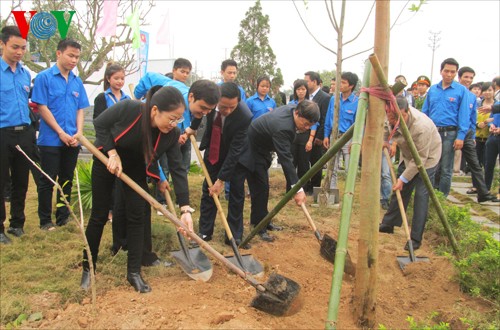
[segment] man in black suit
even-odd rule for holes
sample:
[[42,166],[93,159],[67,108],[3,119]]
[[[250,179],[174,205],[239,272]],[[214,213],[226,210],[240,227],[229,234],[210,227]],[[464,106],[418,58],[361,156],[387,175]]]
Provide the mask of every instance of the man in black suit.
[[[311,135],[314,135],[314,141],[310,157],[310,163],[312,167],[323,155],[323,149],[322,140],[324,133],[324,123],[328,108],[331,96],[323,91],[320,84],[321,80],[319,73],[313,71],[309,71],[305,73],[304,81],[305,79],[307,81],[310,100],[314,101],[318,105],[320,113],[319,125],[316,131],[317,132],[311,131]],[[313,191],[313,187],[321,187],[322,171],[318,171],[311,179],[306,188],[306,192],[311,195]]]
[[[224,181],[231,181],[231,189],[229,194],[228,221],[230,229],[237,244],[241,242],[243,230],[244,182],[245,178],[235,173],[235,167],[242,151],[247,142],[247,130],[252,118],[252,113],[241,99],[239,86],[231,81],[220,85],[221,96],[217,108],[208,115],[206,127],[200,146],[200,150],[205,150],[204,161],[214,186],[209,188],[206,180],[203,182],[199,224],[199,236],[206,241],[212,240],[217,209],[212,196],[214,194],[219,195],[224,188]],[[226,244],[231,244],[226,238]],[[236,182],[232,183],[234,178]]]
[[[272,161],[271,153],[276,152],[286,178],[293,186],[299,180],[293,162],[293,158],[291,150],[293,142],[297,133],[309,130],[319,119],[319,108],[313,101],[305,100],[296,105],[288,105],[280,107],[252,121],[248,130],[248,147],[242,154],[236,169],[235,173],[245,172],[251,196],[251,225],[256,226],[268,214],[269,182],[268,170]],[[298,206],[305,202],[306,196],[302,187],[293,198]],[[269,227],[258,233],[263,241],[271,242],[275,239],[266,232]],[[231,192],[233,188],[233,181],[231,181]]]

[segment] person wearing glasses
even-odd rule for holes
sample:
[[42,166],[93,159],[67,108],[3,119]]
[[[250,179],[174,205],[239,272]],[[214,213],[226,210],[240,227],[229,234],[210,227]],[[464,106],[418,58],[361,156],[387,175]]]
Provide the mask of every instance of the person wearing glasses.
[[[253,121],[248,128],[248,146],[242,153],[234,173],[245,171],[251,197],[251,225],[257,226],[268,213],[269,185],[269,170],[272,160],[271,152],[276,152],[287,182],[293,187],[299,180],[293,163],[292,146],[297,134],[308,130],[320,119],[320,111],[318,106],[314,101],[304,100],[295,105],[286,105],[278,108],[273,111],[263,115]],[[264,242],[273,242],[275,238],[268,234],[267,229],[272,230],[269,226],[261,230],[258,235]],[[303,187],[294,196],[295,203],[300,206],[306,199]]]
[[[181,220],[191,232],[193,227],[190,207],[187,174],[183,167],[180,146],[178,142],[180,132],[176,124],[182,120],[185,107],[183,96],[176,88],[156,86],[148,91],[145,104],[135,100],[121,101],[106,110],[94,120],[96,135],[95,146],[109,158],[106,165],[94,158],[92,169],[92,211],[86,230],[86,235],[91,252],[94,270],[97,262],[99,248],[104,226],[107,221],[109,204],[115,176],[119,177],[124,172],[141,187],[147,191],[146,176],[159,182],[160,178],[157,160],[162,153],[167,153],[171,175],[175,186],[176,197],[181,209]],[[126,234],[128,248],[127,279],[137,292],[147,293],[152,289],[141,276],[141,262],[145,238],[149,235],[145,231],[150,230],[150,216],[145,213],[150,209],[143,198],[120,180],[118,180],[124,201]],[[87,253],[84,251],[81,287],[87,290],[90,286],[90,269]],[[159,184],[164,192],[168,184],[166,180]]]

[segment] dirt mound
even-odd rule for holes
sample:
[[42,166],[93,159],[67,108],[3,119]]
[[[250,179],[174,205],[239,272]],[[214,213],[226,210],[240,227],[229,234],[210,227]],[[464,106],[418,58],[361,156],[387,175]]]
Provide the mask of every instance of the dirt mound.
[[[286,317],[275,317],[248,306],[256,293],[254,288],[237,276],[228,272],[218,261],[213,261],[214,269],[212,278],[207,283],[191,281],[177,266],[166,276],[152,276],[146,271],[146,278],[154,290],[148,294],[138,294],[128,286],[119,287],[98,296],[95,312],[88,297],[80,304],[68,304],[64,309],[54,310],[53,304],[47,305],[44,320],[28,324],[34,327],[59,329],[78,328],[115,328],[154,329],[165,328],[188,329],[266,329],[289,328],[311,329],[324,328],[327,312],[333,269],[333,265],[327,262],[320,256],[318,243],[309,229],[301,225],[293,227],[284,222],[285,230],[276,234],[278,239],[272,244],[264,243],[256,239],[252,241],[253,247],[249,252],[266,267],[266,277],[273,271],[299,282],[302,288],[293,310]],[[407,265],[402,272],[395,257],[408,253],[402,249],[405,240],[400,234],[381,236],[378,269],[377,322],[389,328],[408,328],[407,316],[412,316],[417,320],[424,320],[434,312],[439,312],[441,319],[457,327],[461,327],[459,307],[466,305],[484,311],[488,307],[460,292],[458,284],[452,281],[455,272],[447,258],[435,256],[426,245],[416,254],[430,257],[429,263],[420,262]],[[352,315],[352,294],[354,286],[354,278],[345,275],[340,300],[338,329],[356,328]],[[350,233],[350,254],[355,264],[357,256],[355,251],[357,232],[356,227]]]

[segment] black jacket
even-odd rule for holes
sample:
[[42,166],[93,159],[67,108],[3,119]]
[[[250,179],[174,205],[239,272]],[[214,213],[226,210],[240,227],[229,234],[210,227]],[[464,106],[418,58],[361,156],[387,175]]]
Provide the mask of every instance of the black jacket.
[[[96,132],[96,137],[95,146],[100,149],[105,153],[112,149],[116,149],[122,161],[124,172],[128,166],[143,166],[145,162],[142,147],[142,138],[144,134],[141,127],[142,119],[141,109],[142,105],[141,101],[131,100],[124,100],[112,106],[100,114],[94,121],[94,125]],[[154,158],[149,164],[145,165],[145,174],[153,178],[158,181],[160,179],[157,161],[162,154],[166,152],[168,160],[169,169],[175,188],[177,199],[179,205],[189,205],[189,196],[188,183],[186,171],[182,163],[182,156],[178,142],[180,131],[177,126],[173,130],[166,134],[162,133],[156,128],[151,128],[150,132],[144,132],[151,135],[154,148]]]
[[248,147],[240,158],[240,163],[253,173],[256,164],[263,164],[269,168],[272,160],[271,152],[276,152],[286,178],[290,184],[295,184],[298,180],[297,173],[293,164],[293,158],[291,150],[293,142],[296,136],[296,128],[293,115],[296,105],[285,105],[255,119],[251,124],[248,130]]
[[323,140],[324,132],[324,128],[325,118],[327,113],[330,100],[331,96],[320,89],[317,93],[313,98],[313,101],[318,105],[320,112],[319,126],[318,126],[315,137],[316,138]]
[[[252,119],[252,114],[245,102],[241,101],[233,112],[228,116],[224,120],[221,139],[221,144],[219,154],[219,163],[222,163],[217,178],[223,181],[229,181],[236,165],[240,157],[241,151],[246,148],[247,138],[247,131]],[[208,162],[209,156],[212,128],[213,121],[217,112],[213,110],[207,117],[206,129],[200,144],[200,150],[205,150],[204,157],[205,164]]]

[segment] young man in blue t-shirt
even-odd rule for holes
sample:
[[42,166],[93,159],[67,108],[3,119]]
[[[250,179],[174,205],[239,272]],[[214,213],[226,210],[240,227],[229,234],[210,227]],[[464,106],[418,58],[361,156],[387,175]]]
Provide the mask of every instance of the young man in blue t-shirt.
[[19,63],[26,52],[26,40],[22,38],[18,27],[12,26],[5,26],[1,32],[0,43],[3,51],[0,60],[0,193],[0,244],[10,244],[11,240],[5,233],[4,221],[6,220],[6,212],[4,196],[4,192],[10,176],[12,184],[10,215],[10,225],[6,232],[17,237],[23,236],[25,219],[24,209],[29,177],[29,161],[15,148],[18,144],[30,157],[32,154],[34,129],[31,124],[28,103],[31,78],[30,73]]
[[[90,105],[81,79],[72,72],[79,60],[82,46],[76,41],[69,39],[59,41],[56,52],[57,58],[56,64],[38,74],[33,88],[32,101],[38,104],[41,120],[38,141],[40,152],[42,170],[61,185],[66,198],[70,201],[74,169],[76,165],[80,148],[76,135],[83,133],[84,109]],[[53,184],[49,179],[42,175],[38,189],[38,200],[39,204],[38,211],[41,229],[49,231],[56,229],[51,221]],[[56,212],[56,225],[62,226],[68,223],[69,212],[65,206],[59,206]],[[56,201],[60,202],[60,193],[58,192]]]

